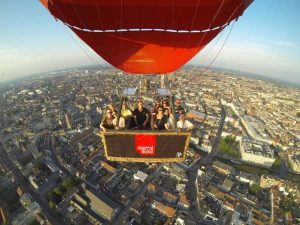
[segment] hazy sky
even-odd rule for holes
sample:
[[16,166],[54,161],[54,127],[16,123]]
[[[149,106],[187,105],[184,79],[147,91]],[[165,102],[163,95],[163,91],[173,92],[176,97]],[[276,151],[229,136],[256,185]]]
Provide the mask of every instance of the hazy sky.
[[[42,5],[36,0],[0,0],[0,82],[31,74],[77,66],[90,65],[104,61],[87,47],[60,23],[56,21]],[[227,42],[213,66],[244,71],[282,79],[300,84],[300,0],[255,0],[245,13],[235,24]],[[230,30],[227,28],[201,53],[193,59],[193,63],[208,65],[216,55]],[[93,55],[88,58],[87,53]]]

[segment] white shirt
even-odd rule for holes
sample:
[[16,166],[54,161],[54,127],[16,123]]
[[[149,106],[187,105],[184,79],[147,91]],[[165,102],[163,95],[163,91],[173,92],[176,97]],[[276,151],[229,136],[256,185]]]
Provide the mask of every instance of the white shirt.
[[[119,126],[117,127],[121,128],[125,128],[125,119],[122,117],[120,117],[119,120]],[[113,120],[113,124],[116,128],[117,122],[117,117],[115,117],[115,119]]]
[[175,121],[170,117],[169,116],[167,123],[172,127],[173,127],[173,123]]
[[183,122],[180,120],[177,122],[177,128],[182,129],[192,129],[194,126],[190,121],[186,120]]

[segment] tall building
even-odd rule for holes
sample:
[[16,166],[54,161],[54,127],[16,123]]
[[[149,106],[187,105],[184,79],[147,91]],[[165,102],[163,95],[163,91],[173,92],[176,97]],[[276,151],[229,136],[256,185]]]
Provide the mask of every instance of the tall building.
[[275,160],[273,148],[272,150],[268,144],[262,142],[254,141],[243,139],[241,144],[240,149],[242,160],[251,163],[261,165],[267,167],[271,167],[273,164]]
[[109,221],[111,221],[118,212],[119,211],[119,207],[111,202],[106,201],[108,200],[103,199],[87,189],[85,192],[86,196],[89,198],[90,202],[90,206],[91,208],[96,214]]

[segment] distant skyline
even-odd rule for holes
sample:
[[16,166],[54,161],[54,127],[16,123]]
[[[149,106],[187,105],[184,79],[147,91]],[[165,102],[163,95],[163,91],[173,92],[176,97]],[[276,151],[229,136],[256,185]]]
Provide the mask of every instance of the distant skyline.
[[[37,0],[29,1],[0,1],[0,82],[15,79],[23,76],[66,68],[104,63],[104,61],[65,27],[59,22],[55,21],[48,11]],[[247,72],[300,84],[300,31],[299,17],[300,0],[278,0],[274,1],[270,0],[259,1],[255,0],[235,24],[229,38],[219,56],[211,66]],[[230,27],[217,37],[199,54],[190,63],[207,66],[217,54],[228,34]]]

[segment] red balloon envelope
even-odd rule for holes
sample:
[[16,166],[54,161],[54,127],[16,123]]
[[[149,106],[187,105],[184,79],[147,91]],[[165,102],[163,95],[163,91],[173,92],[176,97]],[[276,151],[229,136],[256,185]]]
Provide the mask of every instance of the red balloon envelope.
[[48,9],[53,16],[60,20],[72,29],[80,38],[109,63],[118,68],[129,73],[150,74],[165,74],[176,70],[187,62],[210,42],[228,23],[242,15],[245,9],[250,5],[253,0],[134,0],[40,0]]

